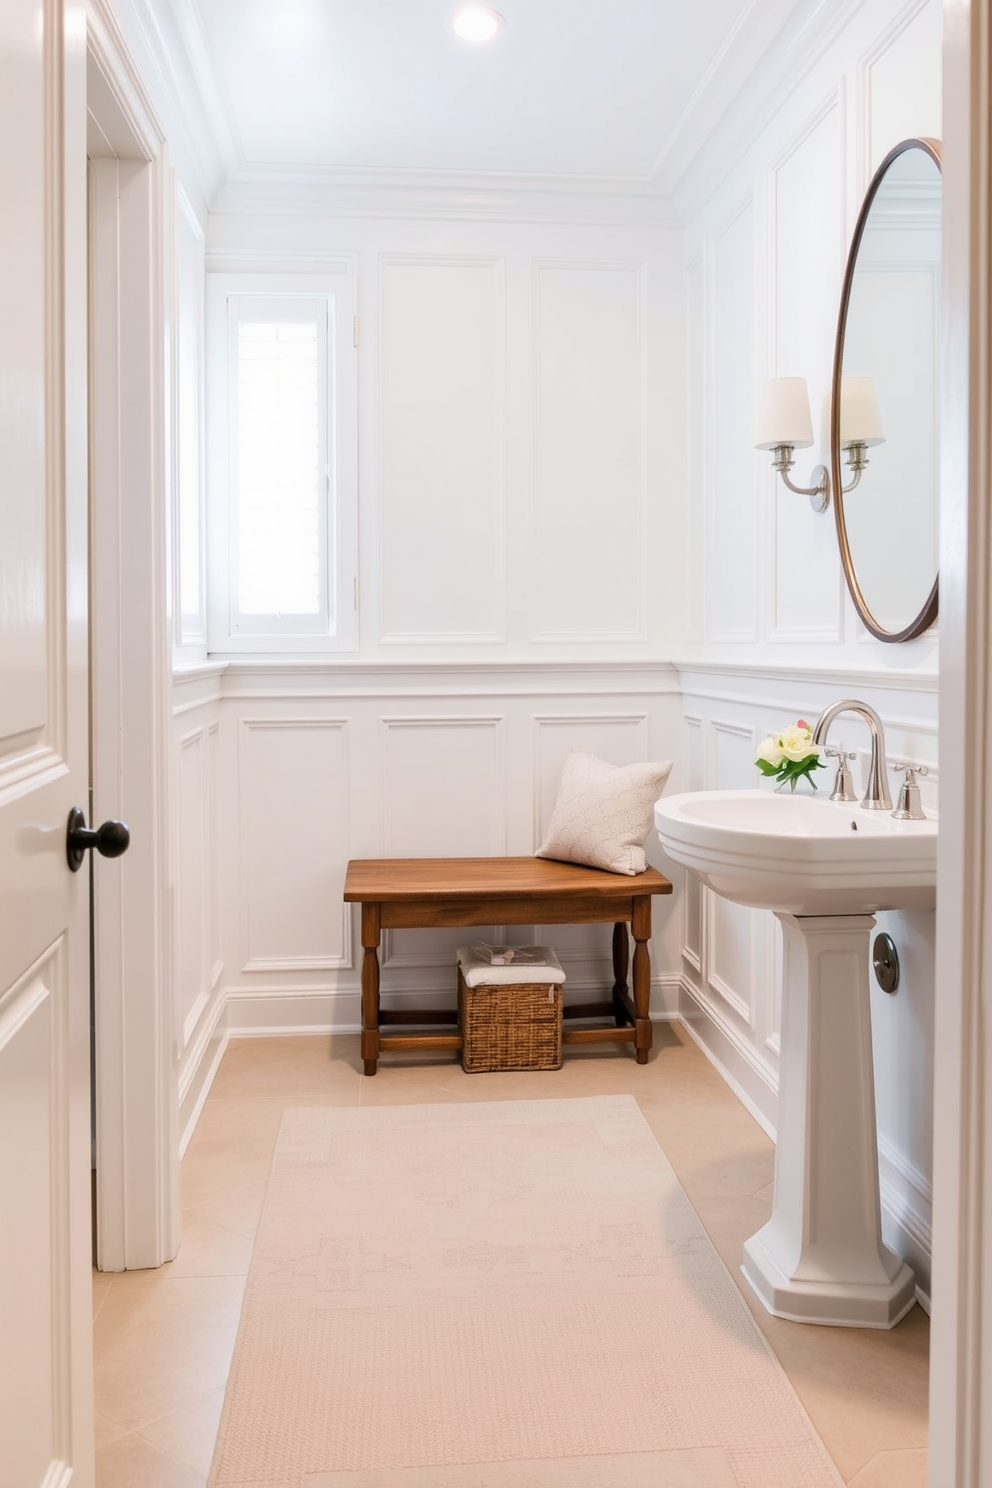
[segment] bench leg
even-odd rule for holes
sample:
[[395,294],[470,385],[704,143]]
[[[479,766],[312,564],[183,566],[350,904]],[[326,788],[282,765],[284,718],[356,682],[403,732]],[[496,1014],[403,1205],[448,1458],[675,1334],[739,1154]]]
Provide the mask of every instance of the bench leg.
[[628,994],[629,936],[626,921],[621,921],[614,924],[612,943],[612,953],[614,976],[613,997],[615,1023],[618,1028],[628,1023],[628,1014],[622,998]]
[[365,1076],[376,1075],[380,1049],[379,1038],[379,971],[378,950],[380,938],[380,920],[379,903],[373,902],[362,904],[362,943],[364,951],[361,975],[362,1001],[362,1018],[361,1051]]
[[650,958],[648,944],[651,934],[651,901],[649,896],[638,896],[633,900],[631,929],[635,943],[632,973],[632,987],[635,1012],[635,1041],[636,1059],[639,1064],[646,1064],[652,1044],[653,1031],[650,1019]]

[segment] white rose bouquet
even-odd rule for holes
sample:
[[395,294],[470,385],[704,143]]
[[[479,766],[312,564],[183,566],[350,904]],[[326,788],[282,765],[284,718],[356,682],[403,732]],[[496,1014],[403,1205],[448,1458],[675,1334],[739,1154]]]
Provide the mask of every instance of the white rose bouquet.
[[823,767],[819,746],[811,745],[811,726],[801,718],[795,725],[788,725],[780,733],[767,737],[760,745],[755,764],[763,775],[775,778],[783,785],[788,782],[790,790],[794,791],[798,780],[805,777],[816,790],[816,784],[812,777],[812,770]]

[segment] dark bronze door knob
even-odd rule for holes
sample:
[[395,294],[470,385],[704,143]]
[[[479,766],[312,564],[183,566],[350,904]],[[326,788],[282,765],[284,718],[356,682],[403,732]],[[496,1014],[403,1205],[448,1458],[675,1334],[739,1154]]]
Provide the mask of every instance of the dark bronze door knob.
[[67,862],[71,871],[76,872],[81,867],[86,850],[94,849],[104,857],[115,858],[121,856],[128,848],[130,841],[129,829],[123,822],[108,820],[97,829],[87,828],[84,813],[79,807],[73,807],[69,815],[67,826],[66,849]]

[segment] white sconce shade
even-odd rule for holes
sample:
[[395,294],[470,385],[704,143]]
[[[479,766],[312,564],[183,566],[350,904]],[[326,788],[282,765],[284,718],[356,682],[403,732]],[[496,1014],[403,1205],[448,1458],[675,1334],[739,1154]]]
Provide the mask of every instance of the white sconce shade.
[[846,449],[853,445],[876,446],[884,443],[885,438],[883,430],[875,380],[872,376],[843,377],[841,387],[840,443]]
[[797,377],[782,377],[769,380],[759,387],[756,403],[756,449],[771,450],[783,446],[806,449],[814,444],[809,401],[805,379]]

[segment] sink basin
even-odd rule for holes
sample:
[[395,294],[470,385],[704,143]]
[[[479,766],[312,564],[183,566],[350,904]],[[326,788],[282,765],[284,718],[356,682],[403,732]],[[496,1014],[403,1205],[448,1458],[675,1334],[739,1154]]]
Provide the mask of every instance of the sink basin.
[[655,824],[666,853],[722,896],[742,904],[800,916],[870,914],[880,910],[933,908],[935,904],[937,816],[918,822],[897,821],[887,812],[866,811],[857,804],[832,803],[828,798],[779,794],[756,789],[689,792],[662,798],[655,806]]

